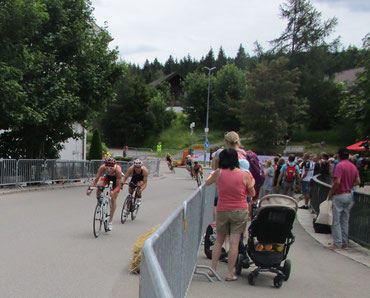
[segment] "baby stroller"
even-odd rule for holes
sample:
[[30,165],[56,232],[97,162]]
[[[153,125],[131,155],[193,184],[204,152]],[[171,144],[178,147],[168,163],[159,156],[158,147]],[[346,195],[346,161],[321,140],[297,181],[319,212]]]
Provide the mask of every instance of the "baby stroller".
[[[254,285],[256,279],[260,272],[269,272],[276,273],[274,280],[274,286],[279,289],[282,285],[282,282],[289,279],[291,268],[291,264],[290,260],[286,259],[291,245],[296,240],[292,233],[293,223],[295,219],[298,206],[297,202],[292,198],[288,196],[276,194],[264,196],[259,203],[257,213],[248,229],[248,237],[247,252],[250,260],[258,267],[248,275],[248,281],[250,285]],[[235,268],[248,267],[245,259],[239,257]],[[280,264],[285,260],[283,267]]]

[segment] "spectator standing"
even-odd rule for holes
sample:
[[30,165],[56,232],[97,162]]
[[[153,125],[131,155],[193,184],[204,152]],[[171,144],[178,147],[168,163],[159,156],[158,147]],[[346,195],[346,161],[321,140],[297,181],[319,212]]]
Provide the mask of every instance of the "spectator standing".
[[271,193],[272,191],[273,178],[274,174],[274,169],[272,166],[272,162],[271,160],[267,160],[266,163],[265,175],[265,179],[263,187],[264,191],[264,195],[267,195]]
[[278,185],[278,180],[282,166],[285,164],[285,160],[284,158],[280,158],[277,164],[276,171],[275,169],[273,180],[272,189],[272,193],[277,194],[279,193],[279,190],[281,185],[279,183]]
[[314,175],[315,164],[314,162],[310,160],[310,155],[311,154],[307,153],[303,155],[302,172],[301,182],[302,188],[302,193],[304,197],[305,202],[303,206],[299,207],[301,209],[309,209],[308,205],[310,200],[310,189],[311,181]]
[[320,170],[319,172],[321,181],[322,181],[329,184],[331,183],[331,176],[330,169],[329,156],[327,153],[323,152],[320,155]]
[[332,178],[332,186],[327,198],[333,201],[332,209],[333,213],[332,235],[333,239],[333,243],[326,247],[332,249],[344,249],[348,247],[348,230],[350,211],[354,203],[351,193],[353,187],[361,183],[358,171],[355,165],[348,160],[349,156],[349,151],[345,148],[340,148],[338,152],[338,158],[339,162],[336,166]]
[[288,163],[283,165],[280,172],[276,188],[280,190],[280,194],[291,196],[293,196],[294,192],[295,184],[300,182],[299,178],[300,172],[298,165],[296,165],[295,160],[295,156],[294,154],[290,154],[288,158]]
[[250,174],[238,168],[239,164],[237,151],[233,148],[223,149],[219,156],[219,164],[220,168],[213,172],[206,180],[206,185],[217,183],[219,198],[217,206],[216,225],[217,235],[212,254],[212,268],[216,270],[221,251],[222,246],[228,234],[230,235],[229,239],[230,245],[228,257],[228,272],[225,279],[227,281],[233,281],[238,279],[234,276],[233,271],[238,253],[238,246],[240,239],[240,234],[245,232],[248,216],[248,204],[246,200],[246,195],[255,196],[254,184],[254,180]]

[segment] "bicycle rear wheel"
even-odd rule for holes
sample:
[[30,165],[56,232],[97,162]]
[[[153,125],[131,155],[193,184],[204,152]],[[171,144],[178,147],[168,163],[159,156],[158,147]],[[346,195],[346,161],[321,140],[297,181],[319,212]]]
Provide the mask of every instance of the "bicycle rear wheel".
[[94,214],[93,228],[94,236],[97,238],[100,234],[102,223],[102,205],[98,203],[96,206]]
[[122,208],[121,217],[121,223],[123,224],[125,223],[130,212],[131,204],[130,195],[128,195],[125,200]]
[[134,208],[131,212],[131,219],[132,221],[135,220],[136,217],[140,206],[136,204],[136,200],[138,199],[135,199],[133,203],[134,204]]

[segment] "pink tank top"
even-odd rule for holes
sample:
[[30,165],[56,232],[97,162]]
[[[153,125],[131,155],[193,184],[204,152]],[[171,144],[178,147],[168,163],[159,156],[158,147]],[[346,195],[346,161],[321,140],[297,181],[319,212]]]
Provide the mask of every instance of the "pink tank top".
[[216,210],[219,211],[231,211],[235,210],[248,209],[248,204],[246,199],[247,193],[247,188],[243,181],[243,179],[245,172],[241,170],[232,171],[228,169],[222,169],[220,175],[218,182],[218,188],[219,198]]

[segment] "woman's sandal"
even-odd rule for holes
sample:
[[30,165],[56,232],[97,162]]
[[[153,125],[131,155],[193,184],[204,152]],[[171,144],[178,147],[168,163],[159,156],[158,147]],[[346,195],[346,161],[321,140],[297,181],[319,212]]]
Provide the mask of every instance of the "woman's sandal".
[[234,281],[238,280],[238,277],[233,275],[230,279],[230,277],[226,277],[225,280],[226,281],[231,282],[229,281]]

